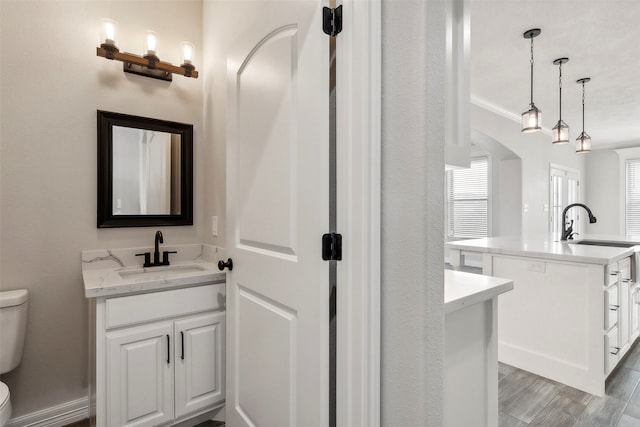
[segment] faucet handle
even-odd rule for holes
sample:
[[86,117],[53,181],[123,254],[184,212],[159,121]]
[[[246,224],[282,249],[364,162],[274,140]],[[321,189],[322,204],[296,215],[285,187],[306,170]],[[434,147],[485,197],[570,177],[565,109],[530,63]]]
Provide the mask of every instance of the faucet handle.
[[169,254],[174,254],[178,252],[176,251],[163,251],[163,259],[162,264],[165,265],[170,265],[169,258]]
[[151,266],[150,257],[150,252],[147,252],[143,253],[135,254],[135,256],[144,256],[144,262],[143,267],[147,267]]

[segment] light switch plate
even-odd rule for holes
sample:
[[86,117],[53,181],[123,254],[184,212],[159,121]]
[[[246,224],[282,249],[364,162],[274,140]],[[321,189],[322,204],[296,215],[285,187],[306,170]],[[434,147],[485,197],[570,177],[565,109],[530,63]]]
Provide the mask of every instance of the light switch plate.
[[217,237],[218,235],[218,220],[217,216],[212,216],[211,219],[211,230],[212,236]]

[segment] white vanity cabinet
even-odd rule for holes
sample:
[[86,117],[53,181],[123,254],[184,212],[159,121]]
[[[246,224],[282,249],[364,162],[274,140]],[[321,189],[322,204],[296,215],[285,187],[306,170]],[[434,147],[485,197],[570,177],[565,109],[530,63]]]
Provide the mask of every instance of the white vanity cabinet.
[[111,427],[171,425],[224,405],[224,368],[225,338],[224,283],[218,283],[133,295],[96,299],[96,342],[97,424]]

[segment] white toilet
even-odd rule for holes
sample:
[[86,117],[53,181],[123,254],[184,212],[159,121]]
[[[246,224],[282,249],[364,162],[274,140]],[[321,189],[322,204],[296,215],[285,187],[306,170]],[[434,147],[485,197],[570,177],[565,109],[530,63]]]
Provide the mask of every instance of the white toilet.
[[[26,329],[28,298],[28,294],[27,290],[0,291],[0,374],[8,372],[17,367],[21,360]],[[0,427],[5,426],[11,416],[11,406],[9,389],[4,383],[0,382]]]

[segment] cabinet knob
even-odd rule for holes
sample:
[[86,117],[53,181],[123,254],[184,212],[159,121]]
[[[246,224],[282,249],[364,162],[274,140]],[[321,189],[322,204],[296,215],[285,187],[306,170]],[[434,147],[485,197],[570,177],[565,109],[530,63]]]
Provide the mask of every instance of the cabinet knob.
[[218,269],[221,271],[225,269],[226,267],[230,271],[234,270],[233,269],[233,262],[231,258],[228,258],[226,262],[222,260],[219,260],[218,263]]

